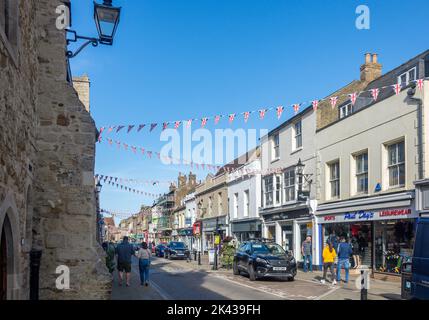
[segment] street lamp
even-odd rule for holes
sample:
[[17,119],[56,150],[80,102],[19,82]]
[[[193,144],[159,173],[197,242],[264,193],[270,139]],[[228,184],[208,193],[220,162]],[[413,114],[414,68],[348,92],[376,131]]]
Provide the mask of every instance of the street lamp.
[[111,45],[113,44],[113,39],[115,35],[120,19],[121,7],[112,7],[112,0],[104,0],[103,4],[99,4],[94,1],[94,18],[99,36],[99,38],[89,37],[77,35],[76,31],[68,29],[66,31],[74,36],[72,38],[67,40],[67,44],[81,40],[87,40],[74,52],[68,50],[66,53],[67,58],[73,58],[79,54],[82,50],[90,44],[94,47],[98,47],[98,44]]
[[96,192],[99,194],[100,193],[102,188],[102,185],[99,180],[96,185]]
[[303,186],[303,180],[304,178],[306,182],[309,186],[310,189],[312,181],[310,178],[313,174],[305,174],[303,173],[305,165],[302,162],[300,158],[299,158],[298,162],[296,165],[296,172],[298,179],[298,201],[304,201],[304,202],[308,200],[310,196],[310,191],[303,191],[302,184]]

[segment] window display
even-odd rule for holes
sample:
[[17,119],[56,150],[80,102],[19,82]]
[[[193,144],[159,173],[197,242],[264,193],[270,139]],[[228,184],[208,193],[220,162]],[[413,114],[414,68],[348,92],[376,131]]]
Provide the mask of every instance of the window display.
[[398,275],[401,271],[401,266],[403,262],[408,260],[412,255],[413,246],[415,234],[415,220],[393,220],[389,221],[375,222],[375,263],[376,271],[392,273],[397,273]]

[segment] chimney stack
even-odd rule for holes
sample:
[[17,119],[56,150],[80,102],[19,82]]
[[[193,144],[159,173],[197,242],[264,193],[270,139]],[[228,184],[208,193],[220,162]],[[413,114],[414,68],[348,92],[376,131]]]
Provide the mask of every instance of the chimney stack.
[[360,68],[360,81],[368,83],[378,78],[382,75],[382,65],[378,63],[378,54],[374,53],[375,54],[367,53],[365,55],[365,64],[363,64]]

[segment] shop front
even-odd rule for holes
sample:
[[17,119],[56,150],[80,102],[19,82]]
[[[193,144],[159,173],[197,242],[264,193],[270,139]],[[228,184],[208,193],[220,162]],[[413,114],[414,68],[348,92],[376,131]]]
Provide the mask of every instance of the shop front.
[[239,243],[252,239],[256,239],[261,238],[262,224],[260,218],[250,219],[244,220],[242,219],[234,221],[231,221],[231,231],[233,235]]
[[192,250],[194,242],[193,233],[193,228],[183,228],[178,230],[178,240],[185,243],[186,246],[191,250]]
[[[308,236],[312,237],[313,233],[313,221],[311,216],[310,216],[308,208],[301,208],[301,209],[289,211],[284,211],[273,213],[263,214],[264,226],[264,238],[271,239],[281,246],[287,251],[291,251],[297,261],[302,261],[303,259],[301,252],[301,247],[302,243],[306,238]],[[315,239],[312,238],[313,247],[315,245]]]
[[217,232],[221,240],[226,236],[227,229],[226,216],[220,216],[218,217],[205,219],[201,221],[202,223],[202,248],[204,253],[211,249],[215,249],[215,236]]
[[[329,214],[318,214],[317,219],[321,236],[320,243],[324,245],[329,241],[336,247],[339,241],[340,237],[345,237],[352,244],[353,250],[353,254],[350,261],[352,268],[367,267],[371,269],[375,273],[384,273],[394,275],[400,274],[402,262],[410,258],[413,250],[416,225],[418,215],[412,203],[412,197],[407,201],[394,201],[385,204],[390,205],[383,208],[381,204],[377,205],[378,209],[365,209],[353,211],[336,212]],[[408,204],[409,205],[396,207],[395,204]],[[324,207],[320,206],[319,209]]]

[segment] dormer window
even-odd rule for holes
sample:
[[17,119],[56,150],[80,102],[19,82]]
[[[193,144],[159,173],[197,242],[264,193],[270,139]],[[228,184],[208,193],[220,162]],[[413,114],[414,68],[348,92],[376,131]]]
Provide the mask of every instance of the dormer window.
[[411,81],[415,81],[417,76],[416,75],[416,67],[413,68],[402,74],[398,77],[398,83],[402,85],[403,86],[407,86]]
[[340,119],[344,118],[352,114],[353,112],[353,107],[351,103],[345,105],[340,107],[339,109],[340,115]]

